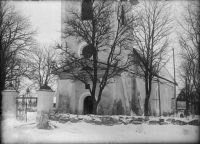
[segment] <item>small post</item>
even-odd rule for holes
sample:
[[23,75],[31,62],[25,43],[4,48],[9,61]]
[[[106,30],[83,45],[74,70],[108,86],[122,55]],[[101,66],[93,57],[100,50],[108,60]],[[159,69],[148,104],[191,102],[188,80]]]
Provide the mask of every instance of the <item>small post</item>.
[[27,121],[27,97],[26,99],[26,123]]
[[[160,84],[159,77],[158,78],[158,89],[159,103],[159,112],[161,118],[161,104],[160,91]],[[161,53],[160,55],[160,60],[161,58]],[[159,72],[158,71],[158,76],[159,76]]]
[[174,46],[172,50],[173,50],[173,62],[174,76],[174,98],[171,104],[173,105],[171,107],[174,111],[174,109],[177,110],[177,106],[176,97],[176,77],[175,64],[175,59],[174,50]]
[[173,49],[173,60],[174,74],[174,98],[176,98],[176,82],[175,69],[175,60],[174,51],[174,47]]
[[26,97],[26,123],[27,121],[27,111],[28,99],[29,93],[30,91],[28,87],[26,91],[27,92]]
[[159,102],[159,114],[161,118],[161,104],[160,91],[160,86],[159,77],[158,79],[158,90]]

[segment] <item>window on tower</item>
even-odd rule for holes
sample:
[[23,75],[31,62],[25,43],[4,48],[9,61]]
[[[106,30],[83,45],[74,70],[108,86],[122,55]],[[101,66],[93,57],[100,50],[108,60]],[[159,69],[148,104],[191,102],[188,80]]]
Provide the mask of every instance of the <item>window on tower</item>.
[[93,0],[83,0],[82,3],[82,7],[81,14],[82,20],[92,20],[93,14],[92,10]]
[[82,51],[82,53],[83,57],[88,59],[89,57],[90,59],[93,53],[93,51],[91,50],[93,50],[91,46],[89,45],[88,45],[84,47]]

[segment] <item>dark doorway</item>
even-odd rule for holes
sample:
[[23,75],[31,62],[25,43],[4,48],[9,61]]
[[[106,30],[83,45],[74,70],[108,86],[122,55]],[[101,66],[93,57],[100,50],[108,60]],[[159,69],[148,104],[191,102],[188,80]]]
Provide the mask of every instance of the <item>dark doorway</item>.
[[91,96],[87,96],[84,100],[84,114],[92,114],[93,106],[92,97]]

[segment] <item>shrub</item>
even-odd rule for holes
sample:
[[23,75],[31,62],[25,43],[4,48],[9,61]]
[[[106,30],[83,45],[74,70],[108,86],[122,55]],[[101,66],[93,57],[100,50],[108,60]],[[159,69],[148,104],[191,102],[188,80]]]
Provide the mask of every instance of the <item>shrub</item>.
[[185,110],[184,113],[185,116],[189,116],[191,114],[190,111],[191,110]]
[[167,117],[168,115],[168,113],[166,109],[164,109],[163,114],[164,117]]
[[124,111],[125,112],[123,107],[121,99],[118,99],[120,100],[116,102],[116,100],[114,100],[112,111],[112,114],[115,115],[124,115]]

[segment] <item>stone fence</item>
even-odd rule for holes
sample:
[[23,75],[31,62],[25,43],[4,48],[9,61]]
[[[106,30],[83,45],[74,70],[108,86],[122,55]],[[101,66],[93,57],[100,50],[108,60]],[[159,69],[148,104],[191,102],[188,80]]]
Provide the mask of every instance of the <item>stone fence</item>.
[[185,118],[179,119],[181,118],[172,117],[170,118],[164,117],[160,119],[161,118],[150,116],[151,117],[132,116],[128,116],[118,115],[120,116],[114,115],[110,116],[90,115],[81,115],[63,114],[51,114],[53,113],[49,114],[49,120],[56,121],[57,121],[60,123],[65,123],[69,122],[73,123],[84,122],[99,125],[106,125],[110,126],[122,124],[126,125],[131,124],[137,125],[141,124],[156,125],[166,125],[170,124],[177,125],[194,125],[199,126],[200,124],[198,119],[186,120]]

